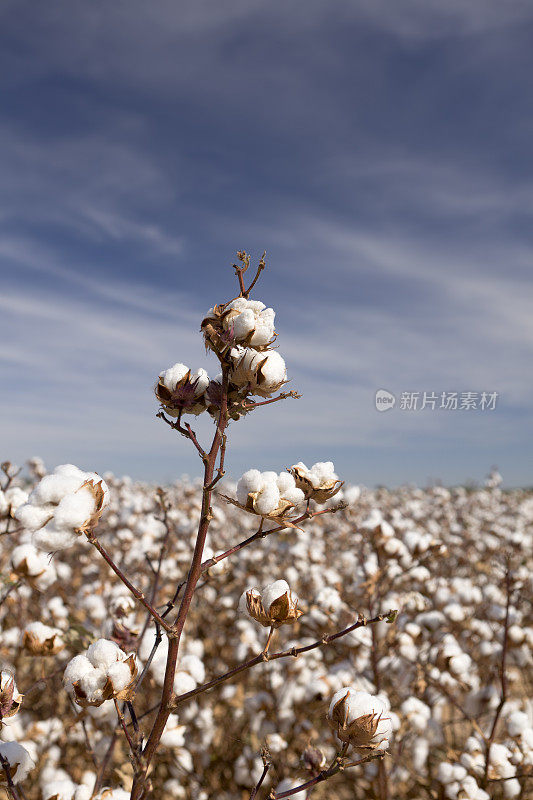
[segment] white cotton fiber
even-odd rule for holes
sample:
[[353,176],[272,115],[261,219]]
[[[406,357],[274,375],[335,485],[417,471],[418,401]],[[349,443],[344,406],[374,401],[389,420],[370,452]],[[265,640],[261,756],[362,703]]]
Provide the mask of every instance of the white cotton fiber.
[[68,548],[79,538],[77,534],[62,530],[58,530],[53,524],[49,524],[33,533],[32,540],[33,544],[39,549],[47,553],[51,553]]
[[17,742],[13,741],[11,742],[0,742],[0,754],[9,764],[11,768],[12,778],[14,784],[24,781],[30,771],[35,766],[34,762],[26,748]]
[[112,683],[114,692],[117,693],[122,691],[128,686],[132,679],[132,675],[129,664],[122,662],[116,662],[107,669],[107,674]]
[[304,501],[305,497],[304,493],[301,489],[294,487],[293,489],[287,490],[283,493],[283,498],[289,502],[296,506]]
[[258,492],[262,486],[262,480],[261,473],[256,469],[251,469],[244,473],[238,482],[236,492],[238,501],[243,505],[245,504],[249,493],[254,492]]
[[41,528],[49,522],[53,517],[55,509],[54,505],[48,504],[40,506],[36,505],[32,505],[28,503],[21,506],[15,513],[15,518],[21,523],[23,527],[31,531],[35,531]]
[[11,562],[14,569],[17,569],[25,561],[28,576],[34,576],[39,575],[48,569],[49,565],[49,561],[46,555],[36,549],[34,545],[27,543],[15,547],[11,555]]
[[95,498],[90,487],[83,487],[77,491],[62,498],[57,507],[54,516],[54,521],[57,528],[62,529],[78,529],[88,522],[90,518],[95,511]]
[[295,488],[295,482],[294,478],[290,473],[286,472],[281,472],[277,477],[277,485],[280,492],[284,496],[285,492]]
[[83,653],[72,658],[70,662],[68,663],[64,673],[63,679],[65,684],[72,684],[81,679],[86,674],[95,668]]
[[288,595],[290,592],[290,588],[288,584],[285,580],[278,580],[265,586],[261,594],[263,606],[268,615],[270,607],[275,600],[287,593]]
[[260,514],[268,514],[275,510],[278,506],[280,501],[280,494],[276,484],[268,482],[259,494],[255,502],[255,509]]
[[43,477],[35,489],[30,496],[30,502],[42,504],[49,503],[59,503],[64,496],[75,491],[80,488],[85,481],[85,473],[72,465],[63,465],[57,468],[52,474]]
[[181,363],[176,363],[171,367],[159,373],[159,377],[164,385],[171,391],[173,391],[178,383],[189,373],[189,367]]
[[102,699],[103,695],[102,691],[107,683],[107,676],[105,671],[94,667],[90,672],[86,672],[79,680],[79,689],[86,695],[88,702],[94,702]]
[[275,390],[279,384],[286,380],[286,367],[283,358],[275,351],[266,352],[266,359],[261,368],[262,380],[260,385],[263,390]]
[[87,657],[93,665],[104,669],[110,666],[114,663],[123,660],[128,656],[112,641],[107,639],[101,638],[89,646],[87,653]]

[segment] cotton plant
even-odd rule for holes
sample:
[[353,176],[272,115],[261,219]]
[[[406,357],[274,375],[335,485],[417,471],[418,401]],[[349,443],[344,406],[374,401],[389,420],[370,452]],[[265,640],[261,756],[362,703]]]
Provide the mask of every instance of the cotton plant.
[[[295,396],[270,304],[250,299],[247,256],[241,252],[236,270],[239,296],[214,306],[199,324],[214,370],[183,364],[177,351],[174,366],[154,369],[159,418],[199,453],[202,479],[183,478],[162,489],[104,472],[101,476],[66,465],[50,472],[35,458],[22,472],[12,466],[0,472],[0,557],[4,578],[0,608],[0,742],[23,747],[33,765],[27,774],[6,760],[0,764],[0,776],[16,800],[71,800],[162,797],[206,799],[223,793],[225,800],[312,795],[400,800],[429,794],[460,800],[527,796],[533,760],[533,707],[521,689],[532,666],[533,621],[527,599],[532,592],[533,500],[530,491],[505,491],[493,483],[474,490],[402,487],[392,491],[345,486],[330,460],[307,466],[296,458],[271,473],[253,461],[239,481],[223,474],[233,425],[251,413],[268,413],[267,406]],[[199,415],[214,423],[213,439],[206,447],[193,428]],[[89,483],[101,488],[101,498],[85,496]]]

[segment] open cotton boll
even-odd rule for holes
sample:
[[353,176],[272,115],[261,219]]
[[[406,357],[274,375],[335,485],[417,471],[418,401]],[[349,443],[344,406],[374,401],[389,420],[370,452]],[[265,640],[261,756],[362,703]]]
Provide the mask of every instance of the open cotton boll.
[[[28,493],[16,486],[8,489],[3,493],[3,499],[7,506],[12,514],[20,507],[27,502],[29,497]],[[2,504],[2,500],[0,495],[0,511]]]
[[260,388],[266,391],[270,389],[276,389],[280,383],[284,382],[287,378],[286,367],[284,360],[276,351],[271,351],[266,353],[266,358],[261,367],[261,371],[263,379],[260,383]]
[[59,502],[54,515],[54,521],[57,528],[62,529],[77,529],[82,527],[90,518],[95,510],[95,499],[91,490],[88,486],[80,489],[74,493],[66,496]]
[[182,747],[185,743],[184,733],[186,729],[186,726],[178,724],[178,716],[174,714],[170,714],[164,729],[160,742],[163,747],[172,748]]
[[[24,781],[31,770],[35,765],[33,760],[27,749],[17,742],[14,741],[10,742],[0,742],[0,756],[9,763],[11,777],[14,784]],[[2,769],[0,780],[0,785],[5,785],[4,781],[5,777],[4,772]]]
[[275,483],[268,482],[258,495],[255,501],[255,508],[259,514],[269,514],[278,507],[280,499],[280,492]]
[[87,658],[95,667],[99,667],[105,669],[109,667],[116,662],[126,660],[127,656],[115,642],[107,639],[101,638],[89,646],[87,650]]
[[506,721],[507,728],[508,732],[511,737],[516,737],[522,734],[522,732],[530,727],[529,719],[526,713],[519,711],[515,711],[510,714]]
[[86,697],[89,702],[97,702],[103,698],[103,690],[107,682],[107,673],[102,669],[93,667],[93,668],[90,672],[86,672],[79,680],[79,687]]
[[252,309],[245,309],[237,316],[232,321],[233,329],[233,333],[236,340],[243,340],[254,330],[255,324],[255,316]]
[[27,503],[18,508],[14,515],[17,520],[21,523],[23,527],[31,531],[36,531],[48,523],[54,517],[55,506],[51,504],[40,505],[34,505]]
[[283,499],[284,499],[296,506],[303,502],[305,498],[304,492],[300,489],[296,487],[289,490],[285,490],[282,494]]
[[256,469],[251,469],[244,473],[238,482],[236,492],[238,502],[245,506],[248,496],[248,494],[252,492],[259,492],[263,484],[261,473]]
[[107,668],[107,675],[111,681],[114,693],[118,693],[124,690],[130,683],[132,679],[132,673],[129,664],[122,661],[120,662],[116,662]]
[[190,372],[189,367],[181,363],[176,363],[171,367],[159,373],[159,377],[163,384],[171,391],[173,391],[178,383]]
[[49,560],[45,554],[36,549],[34,545],[27,543],[15,547],[11,555],[11,563],[15,571],[24,564],[27,576],[36,576],[41,574],[49,568]]
[[284,495],[286,491],[289,491],[295,488],[295,481],[293,476],[288,472],[281,472],[277,477],[276,482],[281,494]]
[[265,586],[261,594],[263,605],[266,612],[268,613],[272,604],[279,598],[286,594],[290,594],[290,588],[288,584],[285,580],[278,580]]
[[59,503],[64,496],[74,492],[82,486],[86,479],[85,473],[73,465],[61,465],[55,469],[53,473],[43,477],[37,486],[30,496],[30,502],[42,504],[47,503]]
[[53,553],[70,547],[78,538],[78,534],[76,533],[63,530],[59,530],[51,523],[33,533],[32,542],[37,548],[48,553]]
[[71,659],[64,672],[63,679],[64,683],[71,685],[82,678],[86,674],[94,669],[94,667],[85,654],[79,654]]
[[238,610],[242,615],[247,616],[249,615],[248,610],[248,602],[247,595],[250,594],[254,597],[261,599],[261,594],[257,588],[250,588],[252,589],[245,590],[240,597],[238,605]]

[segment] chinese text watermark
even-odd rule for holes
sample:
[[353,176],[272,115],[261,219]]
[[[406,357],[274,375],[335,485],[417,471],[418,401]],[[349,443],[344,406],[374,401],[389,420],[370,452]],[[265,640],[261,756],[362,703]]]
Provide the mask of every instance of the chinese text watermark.
[[384,389],[379,389],[375,394],[375,408],[381,412],[390,410],[397,405],[400,411],[415,411],[427,409],[433,411],[437,410],[448,411],[476,411],[487,412],[496,410],[499,393],[494,391],[465,391],[461,392],[455,391],[401,391],[398,401],[394,394]]

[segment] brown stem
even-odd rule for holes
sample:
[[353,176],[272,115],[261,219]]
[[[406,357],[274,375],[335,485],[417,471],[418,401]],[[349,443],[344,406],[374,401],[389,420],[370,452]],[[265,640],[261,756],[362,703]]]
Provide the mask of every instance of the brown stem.
[[252,282],[249,286],[247,290],[244,291],[243,296],[247,299],[260,276],[262,271],[265,269],[265,260],[266,252],[265,250],[260,260],[256,274]]
[[512,582],[509,561],[507,563],[505,579],[506,595],[506,605],[504,623],[504,631],[500,664],[499,669],[499,673],[501,688],[500,700],[495,712],[493,723],[486,744],[484,775],[482,785],[483,789],[488,781],[488,775],[490,763],[490,751],[495,738],[499,719],[507,698],[508,690],[508,683],[506,666],[508,647],[508,636],[512,589]]
[[158,745],[171,710],[171,701],[173,694],[173,686],[180,640],[195,589],[202,572],[202,556],[212,515],[210,503],[211,499],[211,491],[209,487],[213,479],[216,461],[219,453],[227,422],[228,366],[222,365],[222,398],[218,422],[209,453],[201,458],[204,462],[204,473],[201,514],[195,547],[184,592],[176,620],[169,630],[166,622],[161,619],[169,637],[169,644],[163,688],[159,709],[143,752],[143,769],[141,774],[134,779],[131,794],[131,800],[141,800],[145,792],[146,775]]
[[357,761],[347,764],[343,764],[340,756],[335,759],[331,766],[321,772],[316,776],[305,783],[284,792],[271,794],[272,800],[281,800],[307,790],[328,779],[339,772],[345,769],[357,766],[374,759],[383,757],[383,753],[373,753]]
[[8,792],[12,800],[21,800],[20,795],[17,790],[13,782],[11,774],[10,767],[9,763],[7,759],[0,755],[0,761],[6,777]]
[[[239,543],[226,551],[203,562],[202,567],[202,572],[207,570],[224,559],[232,555],[260,539],[284,530],[289,526],[283,524],[269,530],[263,531],[263,526],[264,520],[262,519],[257,532],[245,540]],[[298,518],[291,520],[292,525],[296,525],[318,516],[329,513],[334,513],[347,507],[342,504],[335,507],[330,507],[314,512],[307,511]]]
[[264,781],[271,766],[271,763],[264,758],[264,765],[262,774],[259,779],[255,786],[252,790],[249,800],[255,800],[256,796]]

